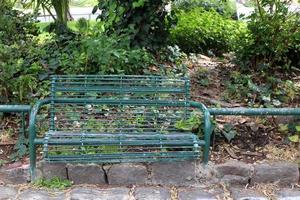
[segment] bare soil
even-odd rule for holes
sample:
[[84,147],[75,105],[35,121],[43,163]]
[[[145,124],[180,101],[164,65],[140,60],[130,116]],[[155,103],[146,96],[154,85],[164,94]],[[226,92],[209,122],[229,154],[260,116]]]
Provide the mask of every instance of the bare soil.
[[[222,129],[225,124],[231,124],[236,132],[236,135],[229,143],[222,134],[214,134],[212,141],[212,153],[211,160],[217,163],[222,163],[229,159],[235,159],[251,163],[266,160],[286,160],[296,162],[300,162],[300,148],[299,144],[292,144],[287,139],[287,135],[282,134],[278,130],[279,121],[284,121],[288,122],[295,119],[286,117],[287,118],[265,117],[218,116],[216,119],[217,124],[217,128]],[[246,107],[248,105],[236,99],[224,100],[224,96],[226,91],[226,83],[229,79],[230,72],[234,71],[235,67],[230,61],[230,58],[226,57],[222,60],[211,58],[205,56],[199,55],[196,60],[187,62],[190,73],[192,90],[191,93],[194,100],[202,102],[209,107],[214,107],[218,106],[225,107]],[[201,72],[205,71],[207,75],[208,84],[203,85],[199,79],[204,78],[199,76],[199,71]],[[299,99],[296,99],[287,105],[282,105],[286,107],[295,107],[300,105]]]
[[[9,156],[15,151],[14,148],[15,145],[19,135],[20,125],[20,117],[16,115],[12,114],[12,115],[5,114],[5,115],[0,116],[0,161],[11,162]],[[1,166],[1,162],[0,163]]]

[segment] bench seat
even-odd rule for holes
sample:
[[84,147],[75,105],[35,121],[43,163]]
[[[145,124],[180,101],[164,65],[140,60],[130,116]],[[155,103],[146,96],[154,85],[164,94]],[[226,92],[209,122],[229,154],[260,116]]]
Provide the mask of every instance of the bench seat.
[[44,161],[53,162],[100,163],[131,162],[150,162],[168,159],[169,160],[179,160],[198,159],[201,154],[199,154],[200,148],[206,143],[202,140],[199,140],[198,136],[192,133],[182,133],[178,132],[163,134],[158,132],[128,133],[87,133],[83,132],[79,133],[56,131],[50,131],[45,134],[43,145]]

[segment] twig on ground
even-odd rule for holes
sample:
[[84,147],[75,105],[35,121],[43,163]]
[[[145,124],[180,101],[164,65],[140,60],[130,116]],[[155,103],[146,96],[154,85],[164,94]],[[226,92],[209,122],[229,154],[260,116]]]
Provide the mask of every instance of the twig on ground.
[[232,150],[227,147],[224,147],[224,148],[226,151],[230,156],[231,157],[235,159],[239,159],[239,158]]
[[241,155],[254,156],[262,157],[264,155],[262,153],[254,152],[240,152]]

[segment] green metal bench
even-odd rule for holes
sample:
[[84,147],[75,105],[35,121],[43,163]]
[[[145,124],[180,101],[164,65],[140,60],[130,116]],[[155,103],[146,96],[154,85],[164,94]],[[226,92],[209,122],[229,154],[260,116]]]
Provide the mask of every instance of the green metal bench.
[[[157,76],[106,76],[82,75],[80,76],[53,76],[51,83],[51,94],[50,98],[38,101],[32,110],[30,118],[30,170],[32,179],[35,179],[36,153],[38,144],[43,146],[43,159],[48,162],[63,163],[109,163],[132,162],[179,161],[201,158],[202,152],[204,163],[208,162],[211,130],[210,114],[203,104],[190,101],[190,84],[187,78],[173,79]],[[197,110],[203,114],[204,124],[204,137],[199,139],[198,135],[189,131],[177,130],[176,123],[181,120],[188,120]],[[38,112],[45,105],[49,105],[49,129],[42,138],[37,136],[36,123]]]

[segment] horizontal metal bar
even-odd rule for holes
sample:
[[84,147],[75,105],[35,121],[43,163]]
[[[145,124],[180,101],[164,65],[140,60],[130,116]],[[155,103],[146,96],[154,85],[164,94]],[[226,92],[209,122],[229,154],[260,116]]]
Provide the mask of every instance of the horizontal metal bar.
[[169,134],[162,134],[159,132],[144,132],[141,134],[119,133],[113,134],[109,133],[93,132],[86,132],[88,133],[83,132],[79,133],[75,133],[71,131],[51,131],[45,134],[50,137],[52,137],[68,136],[69,137],[119,137],[138,138],[184,138],[189,137],[187,138],[192,138],[196,137],[196,135],[191,133],[174,132]]
[[99,162],[103,161],[102,162],[107,159],[118,159],[120,160],[128,158],[133,158],[131,159],[138,158],[138,159],[145,158],[153,157],[157,158],[161,157],[162,158],[171,157],[175,157],[179,158],[180,157],[184,157],[188,156],[197,157],[199,152],[189,151],[178,151],[174,152],[136,152],[132,153],[126,152],[119,153],[101,154],[90,154],[70,155],[51,155],[45,156],[45,159],[52,159],[57,161],[60,160],[65,160],[65,161],[69,160],[69,161],[74,159],[80,162],[80,161],[89,160],[94,160],[94,162],[101,161]]
[[83,87],[57,87],[55,88],[55,92],[95,92],[99,93],[104,92],[123,93],[152,93],[150,94],[157,93],[179,93],[183,93],[187,92],[183,89],[173,88],[167,88],[159,87],[155,88],[151,87],[134,87],[128,88],[130,87],[120,88],[98,87],[88,87],[86,88],[82,86]]
[[144,132],[157,131],[161,133],[166,133],[178,131],[178,128],[174,127],[176,126],[168,127],[160,127],[164,125],[163,124],[159,124],[155,127],[150,128],[134,127],[122,128],[106,127],[102,127],[98,128],[97,126],[89,128],[82,127],[76,128],[72,128],[75,126],[67,125],[69,126],[64,126],[60,124],[57,124],[57,128],[56,126],[57,131],[70,131],[70,130],[77,133],[84,132],[88,132],[95,131],[95,130],[103,132],[120,134],[121,133],[131,134],[132,133],[134,134]]
[[241,107],[237,108],[208,108],[208,112],[209,111],[211,115],[244,115],[249,116],[272,115],[282,115],[286,116],[291,115],[300,115],[300,108],[250,108]]
[[29,113],[31,109],[31,106],[29,105],[0,105],[0,112],[27,112]]
[[144,100],[116,99],[93,99],[67,98],[69,99],[53,98],[55,99],[50,99],[46,101],[57,103],[60,104],[83,104],[83,105],[88,103],[93,104],[107,104],[111,106],[112,105],[144,105],[163,106],[172,106],[176,107],[179,106],[183,106],[181,107],[187,106],[188,102],[184,101],[161,100]]
[[184,149],[185,151],[197,148],[200,148],[199,144],[198,147],[192,146],[185,146],[187,147],[179,146],[166,147],[154,146],[146,146],[148,147],[142,146],[128,146],[120,145],[122,146],[117,145],[113,145],[111,146],[107,145],[103,145],[99,146],[100,145],[79,146],[73,146],[67,145],[69,146],[45,146],[43,152],[45,153],[49,153],[55,155],[55,151],[57,153],[66,153],[66,155],[76,155],[87,152],[93,152],[94,154],[101,153],[107,153],[111,150],[117,152],[141,152],[141,150],[145,151],[146,152],[156,152],[164,150],[181,151]]
[[44,138],[35,138],[34,140],[34,144],[37,145],[43,145],[44,143]]
[[[45,138],[37,138],[33,141],[35,145],[42,145],[46,143],[50,145],[92,145],[96,144],[101,145],[118,145],[122,142],[122,145],[135,145],[139,146],[144,145],[192,145],[194,144],[194,140],[190,139],[189,143],[183,139],[182,141],[177,141],[179,140],[173,141],[172,140],[165,142],[167,141],[161,140],[163,141],[157,140],[144,141],[138,140],[134,141],[130,141],[130,139],[126,140],[126,137],[125,139],[115,140],[106,140],[108,141],[100,140],[93,140],[93,141],[89,139],[80,141],[81,140],[72,140],[69,138],[65,138],[68,140],[56,139],[50,139],[49,142],[45,142]],[[205,145],[205,141],[201,140],[196,140],[198,145],[202,145],[201,146]]]
[[92,79],[87,81],[86,82],[84,78],[79,80],[57,81],[53,84],[56,86],[61,86],[59,87],[66,86],[76,86],[85,87],[94,86],[114,88],[119,88],[124,86],[128,87],[129,86],[135,87],[136,86],[145,86],[149,87],[152,86],[156,87],[160,86],[164,87],[179,86],[185,86],[184,81],[185,80],[179,80],[181,81],[175,80],[160,80],[158,81],[153,79],[151,80],[138,80],[134,79],[120,80],[100,79]]
[[131,163],[138,162],[143,163],[162,162],[171,162],[178,161],[195,160],[200,159],[200,154],[192,154],[192,155],[181,157],[152,157],[148,158],[146,157],[138,158],[140,157],[128,158],[106,158],[108,159],[99,158],[91,160],[80,160],[76,159],[76,158],[71,160],[71,159],[66,160],[64,159],[55,160],[46,158],[44,159],[46,162],[53,163]]
[[126,80],[130,79],[135,80],[138,78],[143,81],[148,80],[156,79],[159,80],[172,80],[176,81],[181,80],[186,80],[188,81],[189,79],[185,77],[175,78],[170,78],[163,76],[156,76],[138,75],[52,75],[51,78],[54,78],[58,80],[62,79],[63,80],[84,79],[96,79],[94,78],[102,79],[100,78],[111,79],[120,80],[124,79]]
[[[154,140],[146,141],[139,140],[135,141],[130,141],[125,139],[115,140],[101,140],[103,141],[98,140],[94,140],[88,139],[80,141],[81,140],[67,139],[69,140],[52,139],[47,142],[43,143],[50,145],[48,146],[56,145],[60,146],[65,145],[83,146],[96,145],[114,145],[135,146],[147,146],[145,145],[156,146],[171,147],[174,145],[176,146],[181,145],[183,149],[184,148],[188,146],[192,147],[194,144],[193,140],[189,141],[182,140],[180,141],[171,141],[173,140],[167,141]],[[198,144],[197,142],[198,145],[205,145],[205,143]]]

